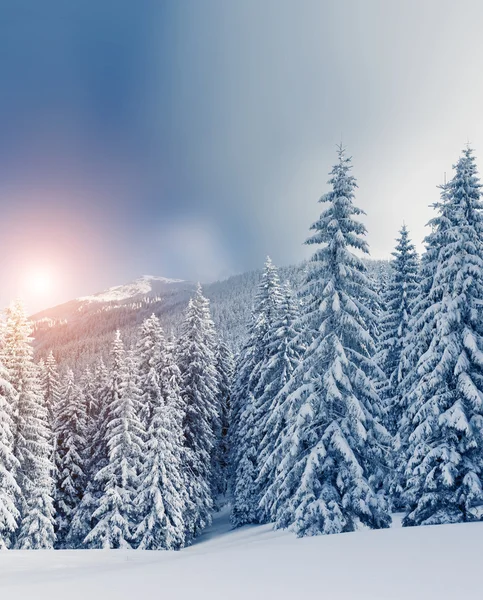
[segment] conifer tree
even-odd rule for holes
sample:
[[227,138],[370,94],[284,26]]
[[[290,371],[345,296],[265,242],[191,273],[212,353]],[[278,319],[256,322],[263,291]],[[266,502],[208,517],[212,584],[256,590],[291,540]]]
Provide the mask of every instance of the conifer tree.
[[56,532],[58,548],[78,547],[83,540],[70,537],[72,520],[81,501],[87,480],[87,472],[86,410],[85,399],[79,386],[75,381],[72,370],[68,369],[63,380],[60,394],[60,398],[55,411],[55,426],[57,445],[56,459],[57,463],[55,504],[56,508]]
[[140,549],[162,549],[175,550],[183,546],[185,541],[184,515],[187,506],[186,481],[183,462],[183,416],[180,412],[181,403],[180,373],[173,356],[166,345],[161,327],[157,318],[154,315],[143,323],[138,348],[143,351],[140,363],[140,382],[143,389],[149,391],[149,395],[143,397],[149,404],[149,425],[147,430],[143,471],[136,499],[136,504],[141,520],[135,532]]
[[88,365],[80,376],[79,385],[84,399],[86,424],[85,422],[86,432],[86,439],[91,441],[97,427],[99,416],[99,403],[98,392],[96,384],[96,374],[92,372],[91,368]]
[[138,375],[139,379],[138,383],[139,387],[142,391],[140,411],[140,418],[146,432],[149,430],[155,406],[159,406],[161,395],[159,378],[162,365],[162,351],[165,344],[163,333],[158,317],[154,315],[144,320],[141,326],[140,335],[136,348],[136,353],[138,360]]
[[52,429],[54,429],[53,425],[55,417],[54,418],[56,407],[60,398],[60,381],[57,364],[52,351],[50,351],[41,369],[42,373],[42,389],[47,410]]
[[425,249],[420,262],[418,294],[412,305],[408,330],[401,353],[398,390],[399,406],[399,420],[394,441],[394,468],[390,486],[390,496],[395,510],[404,510],[409,502],[405,499],[409,438],[412,432],[412,424],[409,415],[409,407],[412,401],[412,395],[419,382],[417,367],[420,357],[426,354],[433,338],[435,325],[435,316],[439,312],[442,295],[441,285],[435,283],[435,276],[438,268],[439,252],[451,223],[448,198],[448,184],[440,186],[441,200],[433,205],[437,215],[428,223],[432,230],[425,240]]
[[138,476],[139,462],[143,446],[143,432],[136,408],[139,401],[139,394],[131,367],[126,361],[126,355],[119,330],[117,331],[112,347],[112,362],[109,380],[109,392],[107,400],[109,414],[105,430],[108,459],[107,464],[96,473],[95,480],[100,486],[101,494],[95,511],[92,516],[97,522],[84,540],[84,544],[91,548],[130,548],[133,536],[132,525],[136,518],[134,506],[134,497],[138,484]]
[[97,519],[93,516],[98,506],[103,491],[102,482],[96,478],[97,473],[107,465],[109,459],[107,429],[111,414],[110,409],[110,403],[111,397],[109,372],[101,358],[97,362],[94,369],[92,382],[88,377],[87,372],[84,374],[82,390],[86,401],[87,413],[86,436],[86,474],[87,484],[80,502],[72,518],[70,530],[68,535],[69,543],[75,547],[85,547],[84,540],[97,523]]
[[18,524],[20,514],[16,506],[16,499],[21,493],[16,481],[16,472],[19,464],[14,455],[13,448],[14,439],[13,432],[12,408],[15,403],[15,392],[8,382],[8,375],[4,367],[0,363],[0,550],[11,547]]
[[405,225],[402,226],[395,250],[392,254],[391,271],[388,286],[383,296],[383,302],[384,310],[382,320],[382,330],[380,338],[380,348],[378,359],[386,377],[386,385],[382,392],[386,407],[387,415],[386,424],[391,433],[396,433],[401,417],[400,385],[405,373],[401,363],[401,358],[408,334],[411,314],[413,305],[417,298],[419,289],[418,283],[419,275],[418,257],[414,246],[409,239],[409,233]]
[[430,325],[431,338],[427,351],[418,358],[416,383],[410,391],[406,437],[408,441],[405,496],[410,506],[402,525],[421,525],[471,521],[479,518],[473,508],[483,502],[481,480],[483,464],[483,335],[481,299],[483,295],[483,206],[481,199],[481,188],[472,149],[467,148],[456,165],[454,177],[445,188],[445,204],[439,209],[446,225],[439,229],[436,241],[437,259],[429,300],[434,302],[425,315]]
[[235,368],[233,355],[225,341],[221,340],[218,345],[216,356],[216,364],[218,376],[218,399],[217,404],[220,410],[221,428],[221,435],[219,438],[215,455],[214,470],[214,492],[215,498],[225,495],[227,491],[228,445],[229,418],[231,402],[231,390]]
[[314,233],[306,243],[319,245],[310,262],[306,282],[306,321],[313,333],[313,338],[289,384],[291,402],[286,439],[287,452],[280,466],[281,484],[278,493],[277,526],[290,526],[299,536],[353,531],[363,526],[374,528],[388,527],[391,521],[386,500],[378,491],[385,472],[385,460],[390,438],[382,423],[381,403],[371,377],[378,372],[373,358],[374,348],[369,325],[374,318],[367,306],[373,296],[363,262],[351,249],[367,254],[368,250],[364,237],[366,229],[356,218],[364,213],[353,204],[356,181],[350,173],[352,166],[343,149],[339,147],[338,162],[333,168],[329,182],[333,188],[319,200],[327,206],[312,227]]
[[24,549],[52,548],[55,539],[54,528],[53,487],[51,458],[52,454],[51,440],[53,436],[49,430],[47,412],[40,385],[40,371],[33,361],[33,351],[31,343],[31,325],[20,302],[14,302],[7,311],[3,351],[3,361],[8,373],[9,381],[16,392],[12,415],[14,426],[13,434],[14,438],[13,447],[14,455],[18,462],[17,481],[20,491],[18,496],[17,507],[20,513],[19,529],[17,534],[16,547]]
[[243,351],[242,361],[234,389],[234,421],[232,462],[233,494],[232,521],[235,526],[259,522],[261,515],[259,508],[260,497],[257,482],[259,470],[259,457],[260,445],[271,401],[263,393],[263,388],[259,385],[260,379],[267,367],[274,349],[269,343],[276,323],[279,318],[282,298],[278,272],[271,259],[267,257],[257,292],[248,338],[248,342]]
[[298,329],[300,316],[298,304],[294,298],[290,287],[287,282],[282,290],[283,296],[279,316],[274,325],[269,341],[271,358],[261,376],[258,386],[263,394],[261,404],[269,406],[268,417],[262,432],[262,437],[259,449],[259,465],[257,481],[260,499],[260,508],[264,521],[275,520],[276,491],[278,484],[277,475],[280,464],[283,458],[283,441],[289,418],[289,407],[290,403],[287,397],[285,386],[290,380],[304,352],[305,348],[303,337]]
[[221,431],[221,424],[219,408],[217,404],[218,396],[218,387],[215,352],[215,336],[213,323],[210,316],[208,300],[202,294],[199,284],[195,294],[189,302],[179,340],[179,364],[182,380],[182,393],[185,406],[183,427],[186,448],[184,458],[186,462],[188,493],[191,503],[186,511],[185,518],[188,539],[199,534],[203,528],[210,524],[213,505],[213,456]]
[[[60,381],[57,363],[51,350],[45,361],[39,361],[41,387],[47,411],[48,419],[48,425],[51,436],[50,442],[52,449],[51,463],[53,470],[52,474],[54,481],[58,478],[56,473],[57,463],[57,441],[56,434],[55,415],[60,399]],[[55,487],[54,489],[54,497],[55,495]]]

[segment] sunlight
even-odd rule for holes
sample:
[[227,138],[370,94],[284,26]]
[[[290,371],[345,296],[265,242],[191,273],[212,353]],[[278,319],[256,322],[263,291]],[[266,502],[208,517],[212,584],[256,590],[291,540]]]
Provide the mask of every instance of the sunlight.
[[25,279],[25,288],[31,294],[38,296],[44,296],[50,294],[53,290],[55,282],[55,278],[51,268],[44,266],[40,267],[36,267],[27,272]]

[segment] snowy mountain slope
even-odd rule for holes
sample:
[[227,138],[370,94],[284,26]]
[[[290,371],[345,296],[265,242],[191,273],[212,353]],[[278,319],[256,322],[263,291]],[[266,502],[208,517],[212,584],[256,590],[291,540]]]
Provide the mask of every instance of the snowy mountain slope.
[[0,598],[23,600],[82,600],[86,598],[112,600],[169,598],[173,600],[226,600],[293,600],[309,598],[341,600],[453,600],[458,597],[467,600],[481,600],[480,554],[483,531],[482,523],[371,531],[298,539],[290,533],[271,530],[271,526],[250,526],[230,531],[227,512],[216,516],[213,527],[204,534],[195,545],[178,552],[121,551],[13,551],[0,553]]
[[134,299],[138,297],[145,297],[154,294],[158,286],[163,285],[167,285],[179,283],[184,283],[184,281],[179,279],[169,279],[164,277],[145,275],[133,282],[123,285],[112,287],[103,292],[89,296],[80,297],[76,300],[83,302],[112,302],[121,301],[129,299]]
[[[155,276],[144,276],[132,282],[106,290],[94,295],[82,297],[43,311],[32,316],[35,326],[35,345],[38,358],[43,357],[52,349],[57,359],[81,368],[103,353],[108,348],[115,330],[120,328],[127,346],[131,344],[136,334],[136,329],[143,319],[154,313],[159,317],[165,330],[176,334],[188,301],[195,289],[196,284],[192,282]],[[204,293],[209,299],[212,316],[219,334],[237,351],[243,341],[261,271],[257,270],[233,276],[225,280],[203,285]],[[281,281],[289,281],[295,290],[301,289],[306,263],[279,268]],[[388,261],[367,261],[368,267],[374,277],[379,278],[387,273]]]

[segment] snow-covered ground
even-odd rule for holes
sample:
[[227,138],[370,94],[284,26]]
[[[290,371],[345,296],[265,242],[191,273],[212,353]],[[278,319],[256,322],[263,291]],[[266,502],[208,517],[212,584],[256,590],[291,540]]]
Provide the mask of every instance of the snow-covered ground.
[[455,525],[374,531],[299,539],[286,532],[273,532],[270,526],[253,526],[231,531],[226,512],[216,517],[212,528],[193,546],[179,552],[110,551],[13,551],[0,553],[0,598],[20,600],[148,600],[153,599],[182,600],[271,600],[297,600],[305,598],[336,600],[443,600],[448,599],[481,600],[483,596],[482,564],[483,546],[483,524]]

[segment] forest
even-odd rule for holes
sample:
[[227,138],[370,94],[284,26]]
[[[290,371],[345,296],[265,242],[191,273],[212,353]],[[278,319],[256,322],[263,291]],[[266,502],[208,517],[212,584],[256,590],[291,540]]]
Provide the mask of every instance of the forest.
[[209,525],[215,512],[229,505],[233,527],[272,523],[301,537],[390,527],[393,512],[403,513],[403,527],[479,521],[483,516],[483,207],[475,154],[467,145],[455,165],[452,178],[442,186],[420,257],[405,225],[401,226],[388,270],[368,268],[369,248],[350,158],[340,146],[328,181],[329,191],[320,197],[321,213],[305,243],[314,248],[312,257],[289,282],[267,257],[250,310],[236,341],[224,328],[217,328],[202,286],[195,286],[176,327],[164,328],[158,314],[145,315],[125,341],[118,330],[91,364],[77,365],[51,350],[46,356],[34,354],[33,325],[19,300],[12,303],[4,318],[0,351],[0,547],[23,549],[118,548],[178,550],[191,544]]

